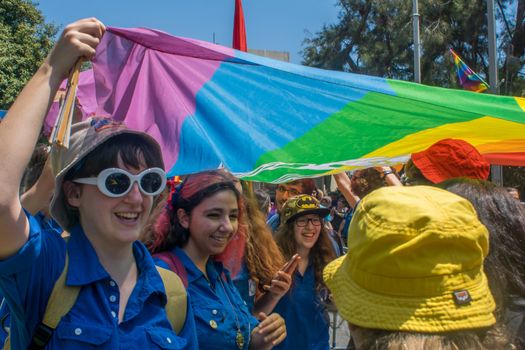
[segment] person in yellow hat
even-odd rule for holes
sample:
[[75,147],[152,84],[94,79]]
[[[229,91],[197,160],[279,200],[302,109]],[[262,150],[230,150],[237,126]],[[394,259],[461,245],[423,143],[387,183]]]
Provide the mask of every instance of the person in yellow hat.
[[483,262],[488,252],[488,231],[478,218],[473,206],[465,199],[444,190],[427,186],[387,187],[376,190],[361,200],[350,226],[348,254],[332,262],[325,268],[323,277],[333,295],[337,308],[344,319],[348,321],[352,338],[356,349],[503,349],[508,343],[501,330],[494,326],[496,320],[494,316],[495,304],[483,268]]

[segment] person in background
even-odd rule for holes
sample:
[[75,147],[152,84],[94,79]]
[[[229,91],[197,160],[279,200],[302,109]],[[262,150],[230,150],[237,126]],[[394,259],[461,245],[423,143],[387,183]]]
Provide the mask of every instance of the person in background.
[[[151,234],[153,252],[157,254],[157,263],[178,273],[186,284],[194,311],[199,345],[203,349],[269,349],[281,342],[286,336],[286,327],[283,318],[275,313],[268,315],[260,312],[258,319],[253,316],[234,285],[229,271],[215,258],[219,255],[237,254],[237,248],[242,246],[242,241],[237,237],[239,226],[245,214],[241,196],[231,175],[222,170],[215,170],[189,175],[173,192],[168,204],[157,218],[157,224]],[[170,256],[167,260],[161,256],[162,252],[168,252]]]
[[281,223],[275,238],[285,258],[290,259],[297,253],[300,258],[297,270],[293,275],[293,285],[289,292],[278,303],[275,310],[283,316],[286,322],[289,336],[275,349],[329,349],[329,320],[325,305],[328,301],[329,294],[322,277],[323,268],[336,257],[326,229],[323,224],[324,218],[330,211],[326,208],[321,208],[317,199],[309,195],[301,195],[288,199],[282,208]]
[[452,350],[459,349],[509,349],[505,329],[496,324],[494,312],[496,306],[483,267],[483,262],[488,253],[489,243],[489,234],[486,227],[479,221],[476,211],[466,199],[441,189],[428,186],[390,186],[375,190],[361,200],[357,208],[349,230],[349,253],[329,264],[324,271],[324,280],[331,291],[340,314],[348,322],[355,349],[373,349],[390,350],[413,349]]
[[302,194],[306,194],[311,195],[315,189],[315,184],[313,179],[300,179],[294,181],[283,184],[279,184],[276,189],[276,207],[277,213],[268,219],[267,223],[274,235],[280,224],[280,215],[281,209],[284,204],[289,198]]
[[343,195],[349,205],[349,207],[344,216],[344,223],[339,225],[338,229],[338,233],[341,237],[344,243],[347,243],[348,235],[348,229],[356,207],[360,199],[377,189],[386,185],[396,186],[401,184],[396,175],[390,167],[377,167],[373,168],[360,169],[353,172],[351,179],[345,172],[333,175],[338,188]]
[[478,214],[479,219],[487,228],[489,232],[490,251],[483,264],[489,281],[490,288],[496,301],[496,320],[506,325],[511,340],[518,350],[525,348],[525,208],[509,194],[506,189],[487,181],[465,178],[455,178],[440,183],[440,187],[467,199],[472,203]]
[[344,219],[345,215],[349,208],[344,197],[339,197],[336,206],[331,208],[330,215],[332,219],[331,222],[333,228],[336,233],[340,234],[341,229],[341,225],[344,221]]
[[266,190],[261,189],[258,189],[254,190],[255,197],[257,201],[258,206],[261,212],[264,214],[265,218],[270,214],[271,206],[271,200],[270,196]]
[[[51,217],[49,208],[55,187],[55,183],[51,165],[51,158],[47,154],[42,154],[41,151],[49,152],[50,148],[44,148],[38,147],[37,155],[39,163],[43,160],[44,164],[37,164],[32,167],[27,167],[31,175],[25,175],[26,181],[26,185],[29,186],[25,192],[21,194],[21,199],[22,207],[35,217],[42,227],[61,235],[64,231],[56,221]],[[37,175],[36,179],[31,180],[29,179]]]
[[436,184],[451,178],[460,177],[465,177],[474,179],[487,180],[490,173],[490,165],[474,146],[463,140],[455,139],[443,139],[433,144],[426,150],[412,154],[410,159],[405,166],[405,176],[404,181],[405,185],[429,185]]
[[324,196],[320,201],[320,205],[324,207],[324,208],[328,208],[328,209],[332,208],[332,198],[329,196]]
[[[178,335],[173,329],[164,307],[168,298],[162,278],[146,248],[137,240],[153,206],[154,198],[166,187],[160,145],[147,134],[130,130],[122,124],[106,118],[92,118],[72,126],[69,148],[54,148],[51,155],[55,179],[55,188],[50,213],[60,226],[72,234],[68,241],[55,234],[49,234],[21,204],[19,189],[24,170],[31,156],[50,105],[60,85],[78,60],[92,58],[106,27],[99,21],[90,17],[67,26],[48,56],[14,102],[0,126],[0,163],[2,167],[0,174],[0,292],[5,298],[11,315],[10,343],[12,349],[26,349],[36,344],[47,343],[46,349],[79,349],[158,348],[169,342],[175,348],[197,348],[194,323],[190,306]],[[43,315],[55,283],[64,271],[66,286],[82,288],[71,309],[61,319],[55,331],[42,323]],[[166,271],[175,283],[182,285],[176,276]],[[46,340],[41,334],[50,335]]]
[[521,201],[519,192],[517,188],[513,187],[507,187],[506,189],[510,196],[517,200],[519,202]]
[[319,201],[324,197],[324,192],[320,189],[316,187],[315,187],[311,194],[314,197]]

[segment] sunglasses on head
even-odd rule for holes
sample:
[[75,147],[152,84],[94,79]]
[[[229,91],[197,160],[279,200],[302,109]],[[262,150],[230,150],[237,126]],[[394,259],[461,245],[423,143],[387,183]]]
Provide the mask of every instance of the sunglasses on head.
[[135,182],[137,183],[141,192],[146,195],[154,196],[160,194],[164,189],[166,185],[166,173],[160,168],[149,168],[136,175],[134,175],[125,170],[117,168],[109,168],[100,172],[97,177],[82,178],[74,179],[73,182],[83,184],[96,185],[101,192],[106,196],[115,198],[123,196],[130,192]]

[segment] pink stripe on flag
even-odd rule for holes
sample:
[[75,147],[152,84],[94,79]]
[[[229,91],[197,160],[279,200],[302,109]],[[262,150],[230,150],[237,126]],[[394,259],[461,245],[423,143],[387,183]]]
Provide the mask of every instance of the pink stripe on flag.
[[146,132],[155,138],[161,145],[166,166],[174,165],[178,157],[180,135],[183,121],[188,116],[194,115],[196,108],[196,94],[213,75],[223,61],[231,57],[220,52],[213,51],[203,45],[197,47],[193,41],[173,37],[163,32],[145,29],[128,29],[108,28],[101,42],[97,48],[97,55],[93,62],[98,106],[97,114],[111,116],[114,120],[124,121],[128,127]]

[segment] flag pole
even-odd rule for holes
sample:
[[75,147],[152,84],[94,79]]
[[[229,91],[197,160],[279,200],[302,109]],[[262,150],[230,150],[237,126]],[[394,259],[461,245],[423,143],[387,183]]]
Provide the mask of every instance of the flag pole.
[[418,0],[413,0],[413,29],[414,51],[414,81],[417,83],[421,83],[420,59],[420,37],[419,22],[420,24],[418,9]]
[[247,48],[246,31],[243,11],[242,4],[242,0],[235,0],[234,26],[233,33],[232,48],[242,51],[247,52]]
[[497,58],[496,34],[495,21],[494,4],[494,0],[487,0],[487,9],[488,31],[488,38],[489,60],[489,83],[490,87],[489,91],[493,94],[498,94],[498,83]]
[[[488,31],[488,38],[489,60],[489,83],[490,87],[489,91],[493,94],[498,94],[498,77],[496,53],[496,36],[495,23],[494,4],[494,0],[487,0],[487,9]],[[491,168],[491,178],[493,182],[500,186],[504,185],[503,184],[503,170],[502,166],[494,165]]]

